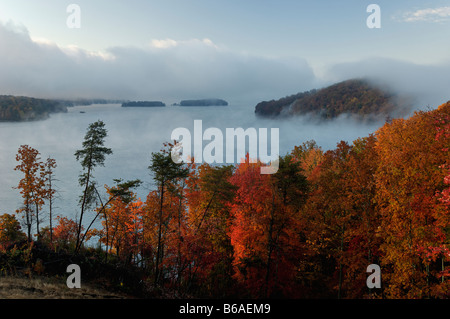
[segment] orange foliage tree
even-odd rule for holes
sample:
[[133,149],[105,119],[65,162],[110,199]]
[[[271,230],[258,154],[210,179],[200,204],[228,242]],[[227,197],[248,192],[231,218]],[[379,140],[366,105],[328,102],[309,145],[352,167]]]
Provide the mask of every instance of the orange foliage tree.
[[40,232],[39,225],[40,220],[39,215],[40,209],[44,203],[45,193],[45,180],[42,178],[44,174],[44,165],[40,160],[40,153],[35,149],[27,145],[21,145],[16,155],[16,159],[19,163],[14,169],[22,172],[24,176],[19,182],[17,189],[20,189],[20,192],[24,200],[23,207],[18,210],[18,212],[23,213],[26,223],[28,239],[30,242],[32,239],[31,228],[34,221],[36,221],[38,237]]
[[26,234],[21,231],[21,227],[19,222],[14,215],[6,214],[2,214],[0,217],[0,247],[5,248],[9,245],[15,242],[26,239]]
[[[449,165],[448,148],[450,140],[448,134],[436,139],[436,118],[447,117],[450,111],[450,105],[448,104],[434,111],[418,112],[408,120],[398,119],[386,124],[376,132],[378,142],[376,146],[379,157],[378,169],[376,173],[377,193],[377,200],[381,216],[380,234],[383,240],[381,247],[383,254],[382,266],[387,270],[385,278],[386,284],[385,293],[390,297],[420,298],[433,296],[443,284],[437,279],[444,270],[444,263],[449,255],[443,253],[430,256],[430,251],[445,252],[448,244],[448,231],[449,223],[448,214],[441,214],[440,204],[435,195],[444,189],[444,177],[446,173],[442,165]],[[441,128],[448,126],[448,122],[439,124]]]
[[169,223],[174,217],[181,208],[181,202],[175,199],[182,197],[180,184],[183,184],[186,177],[188,176],[189,170],[184,163],[176,163],[172,160],[171,151],[174,145],[170,143],[164,143],[164,147],[160,152],[152,153],[151,158],[151,164],[149,168],[153,174],[153,177],[157,187],[157,190],[150,193],[146,202],[146,209],[149,216],[145,219],[151,223],[149,229],[151,234],[151,230],[156,230],[156,242],[154,246],[156,253],[154,261],[154,286],[164,282],[164,262],[166,245],[165,234],[170,231]]
[[74,249],[76,244],[78,225],[75,221],[64,216],[56,216],[58,223],[53,230],[53,241],[56,247],[62,249]]
[[186,190],[185,195],[187,200],[188,210],[186,218],[186,233],[184,244],[186,258],[189,263],[186,268],[185,277],[189,286],[194,286],[205,294],[219,296],[225,296],[230,293],[231,285],[233,249],[229,235],[230,204],[234,196],[235,188],[229,181],[233,173],[233,166],[212,166],[205,164],[198,167],[194,164],[191,168],[190,174],[186,181]]
[[312,140],[305,142],[299,146],[295,146],[291,153],[295,160],[298,160],[305,176],[309,177],[313,170],[322,162],[324,154],[323,150],[317,144],[314,140]]
[[108,253],[114,253],[122,260],[129,264],[137,261],[142,235],[143,221],[143,214],[142,210],[143,204],[140,199],[136,199],[134,194],[131,192],[126,196],[117,196],[117,186],[111,187],[105,186],[109,197],[108,202],[97,210],[102,219],[103,230],[94,232],[100,237],[100,242],[104,244]]
[[293,296],[298,292],[295,286],[296,266],[302,253],[302,242],[300,236],[299,209],[303,203],[307,187],[305,178],[298,163],[289,155],[281,158],[278,173],[271,175],[264,175],[260,174],[261,163],[251,164],[247,155],[246,161],[238,165],[235,174],[230,178],[231,183],[237,187],[236,195],[233,201],[230,234],[234,252],[235,279],[247,289],[251,296],[267,297],[276,295]]

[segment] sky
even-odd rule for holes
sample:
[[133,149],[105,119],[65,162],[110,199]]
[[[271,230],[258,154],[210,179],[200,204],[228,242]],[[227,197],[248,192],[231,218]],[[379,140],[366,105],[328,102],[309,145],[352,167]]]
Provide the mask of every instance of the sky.
[[[341,1],[258,0],[131,0],[127,1],[111,0],[0,0],[0,94],[66,98],[87,97],[129,99],[176,100],[186,98],[212,97],[254,101],[276,98],[319,87],[352,77],[373,77],[386,82],[402,93],[420,93],[423,105],[441,103],[450,99],[446,92],[450,84],[450,1],[418,1],[414,0],[382,1],[345,0]],[[368,28],[367,19],[375,12],[366,10],[370,4],[378,4],[380,28]],[[76,20],[80,24],[73,28],[69,27],[68,20],[74,21],[74,11],[67,10],[71,4],[76,4],[80,10]]]

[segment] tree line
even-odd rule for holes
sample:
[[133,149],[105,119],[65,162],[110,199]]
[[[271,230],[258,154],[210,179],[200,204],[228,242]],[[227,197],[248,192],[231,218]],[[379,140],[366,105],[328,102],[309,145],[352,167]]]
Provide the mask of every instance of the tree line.
[[[86,241],[94,241],[104,254],[102,258],[119,260],[125,265],[142,269],[144,283],[156,289],[176,291],[179,295],[200,297],[293,298],[448,298],[450,294],[450,252],[449,247],[450,225],[450,101],[435,110],[417,112],[408,119],[394,119],[387,122],[373,134],[350,143],[342,141],[332,150],[324,151],[313,141],[305,142],[281,157],[278,173],[270,175],[260,175],[261,162],[253,163],[249,158],[237,165],[216,165],[173,162],[170,154],[173,143],[165,143],[162,150],[151,154],[149,168],[156,186],[145,199],[137,198],[135,191],[141,180],[124,181],[118,178],[102,192],[95,180],[93,173],[113,151],[103,144],[107,133],[104,123],[100,121],[89,125],[82,148],[74,154],[84,169],[78,180],[83,191],[80,197],[80,213],[76,220],[58,216],[57,226],[41,228],[36,222],[37,239],[57,249],[67,249],[76,253],[85,248]],[[15,216],[5,214],[0,217],[0,241],[5,244],[27,236],[29,241],[35,240],[31,233],[31,222],[39,220],[44,202],[49,202],[52,189],[49,182],[55,161],[41,162],[37,151],[23,145],[17,155],[18,167],[25,177],[18,183],[25,205],[16,212],[24,217],[28,234],[22,234]],[[382,289],[369,289],[366,285],[366,267],[371,264],[379,264],[382,272]],[[94,220],[101,220],[101,226],[94,228]]]
[[284,97],[278,100],[264,101],[257,104],[255,108],[255,113],[260,116],[269,117],[273,117],[303,115],[311,115],[320,120],[332,119],[341,115],[350,114],[354,115],[361,119],[382,119],[389,117],[403,116],[408,114],[410,106],[405,99],[400,100],[398,96],[386,90],[382,89],[365,79],[352,79],[346,81],[340,82],[324,88],[316,90],[316,89]]
[[40,120],[48,117],[50,113],[67,112],[66,106],[56,100],[41,99],[26,97],[22,97],[7,95],[0,95],[0,121],[19,121]]

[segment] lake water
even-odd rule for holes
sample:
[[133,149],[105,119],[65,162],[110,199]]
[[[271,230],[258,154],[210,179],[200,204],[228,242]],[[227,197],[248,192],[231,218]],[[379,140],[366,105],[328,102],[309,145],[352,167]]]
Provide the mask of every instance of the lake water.
[[[82,191],[78,183],[78,177],[81,171],[81,166],[74,156],[75,151],[80,149],[88,125],[98,120],[104,121],[109,134],[104,145],[113,149],[113,155],[107,157],[104,167],[97,167],[94,174],[99,185],[113,185],[114,178],[131,179],[141,179],[143,183],[137,193],[144,200],[148,192],[153,186],[149,170],[151,152],[158,152],[162,147],[163,142],[169,141],[173,130],[180,127],[185,127],[193,132],[194,120],[202,120],[203,131],[209,127],[217,127],[225,133],[225,128],[269,128],[279,128],[280,155],[288,154],[295,146],[313,138],[325,150],[334,148],[340,140],[351,142],[357,138],[366,136],[376,130],[382,123],[361,124],[349,119],[342,118],[319,125],[301,117],[284,120],[274,120],[257,118],[254,113],[254,104],[232,104],[227,107],[188,107],[122,108],[119,104],[80,106],[69,108],[68,113],[54,114],[47,120],[32,122],[10,123],[0,123],[0,214],[13,213],[21,206],[22,200],[18,190],[14,189],[21,177],[21,173],[13,170],[16,165],[15,156],[20,145],[26,144],[38,150],[44,160],[49,156],[55,159],[58,165],[55,171],[56,185],[58,196],[55,205],[55,214],[75,218],[79,212],[78,199]],[[43,225],[48,223],[48,218],[44,217]],[[89,216],[85,220],[90,221]]]

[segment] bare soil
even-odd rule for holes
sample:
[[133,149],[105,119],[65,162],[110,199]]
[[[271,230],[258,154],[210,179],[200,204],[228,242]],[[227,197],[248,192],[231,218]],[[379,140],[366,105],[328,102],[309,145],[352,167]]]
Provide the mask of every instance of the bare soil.
[[111,292],[104,289],[103,288],[88,284],[81,284],[81,288],[68,288],[65,281],[65,278],[45,277],[35,277],[31,278],[23,277],[8,276],[6,277],[0,277],[0,299],[125,299],[130,297],[116,292]]

